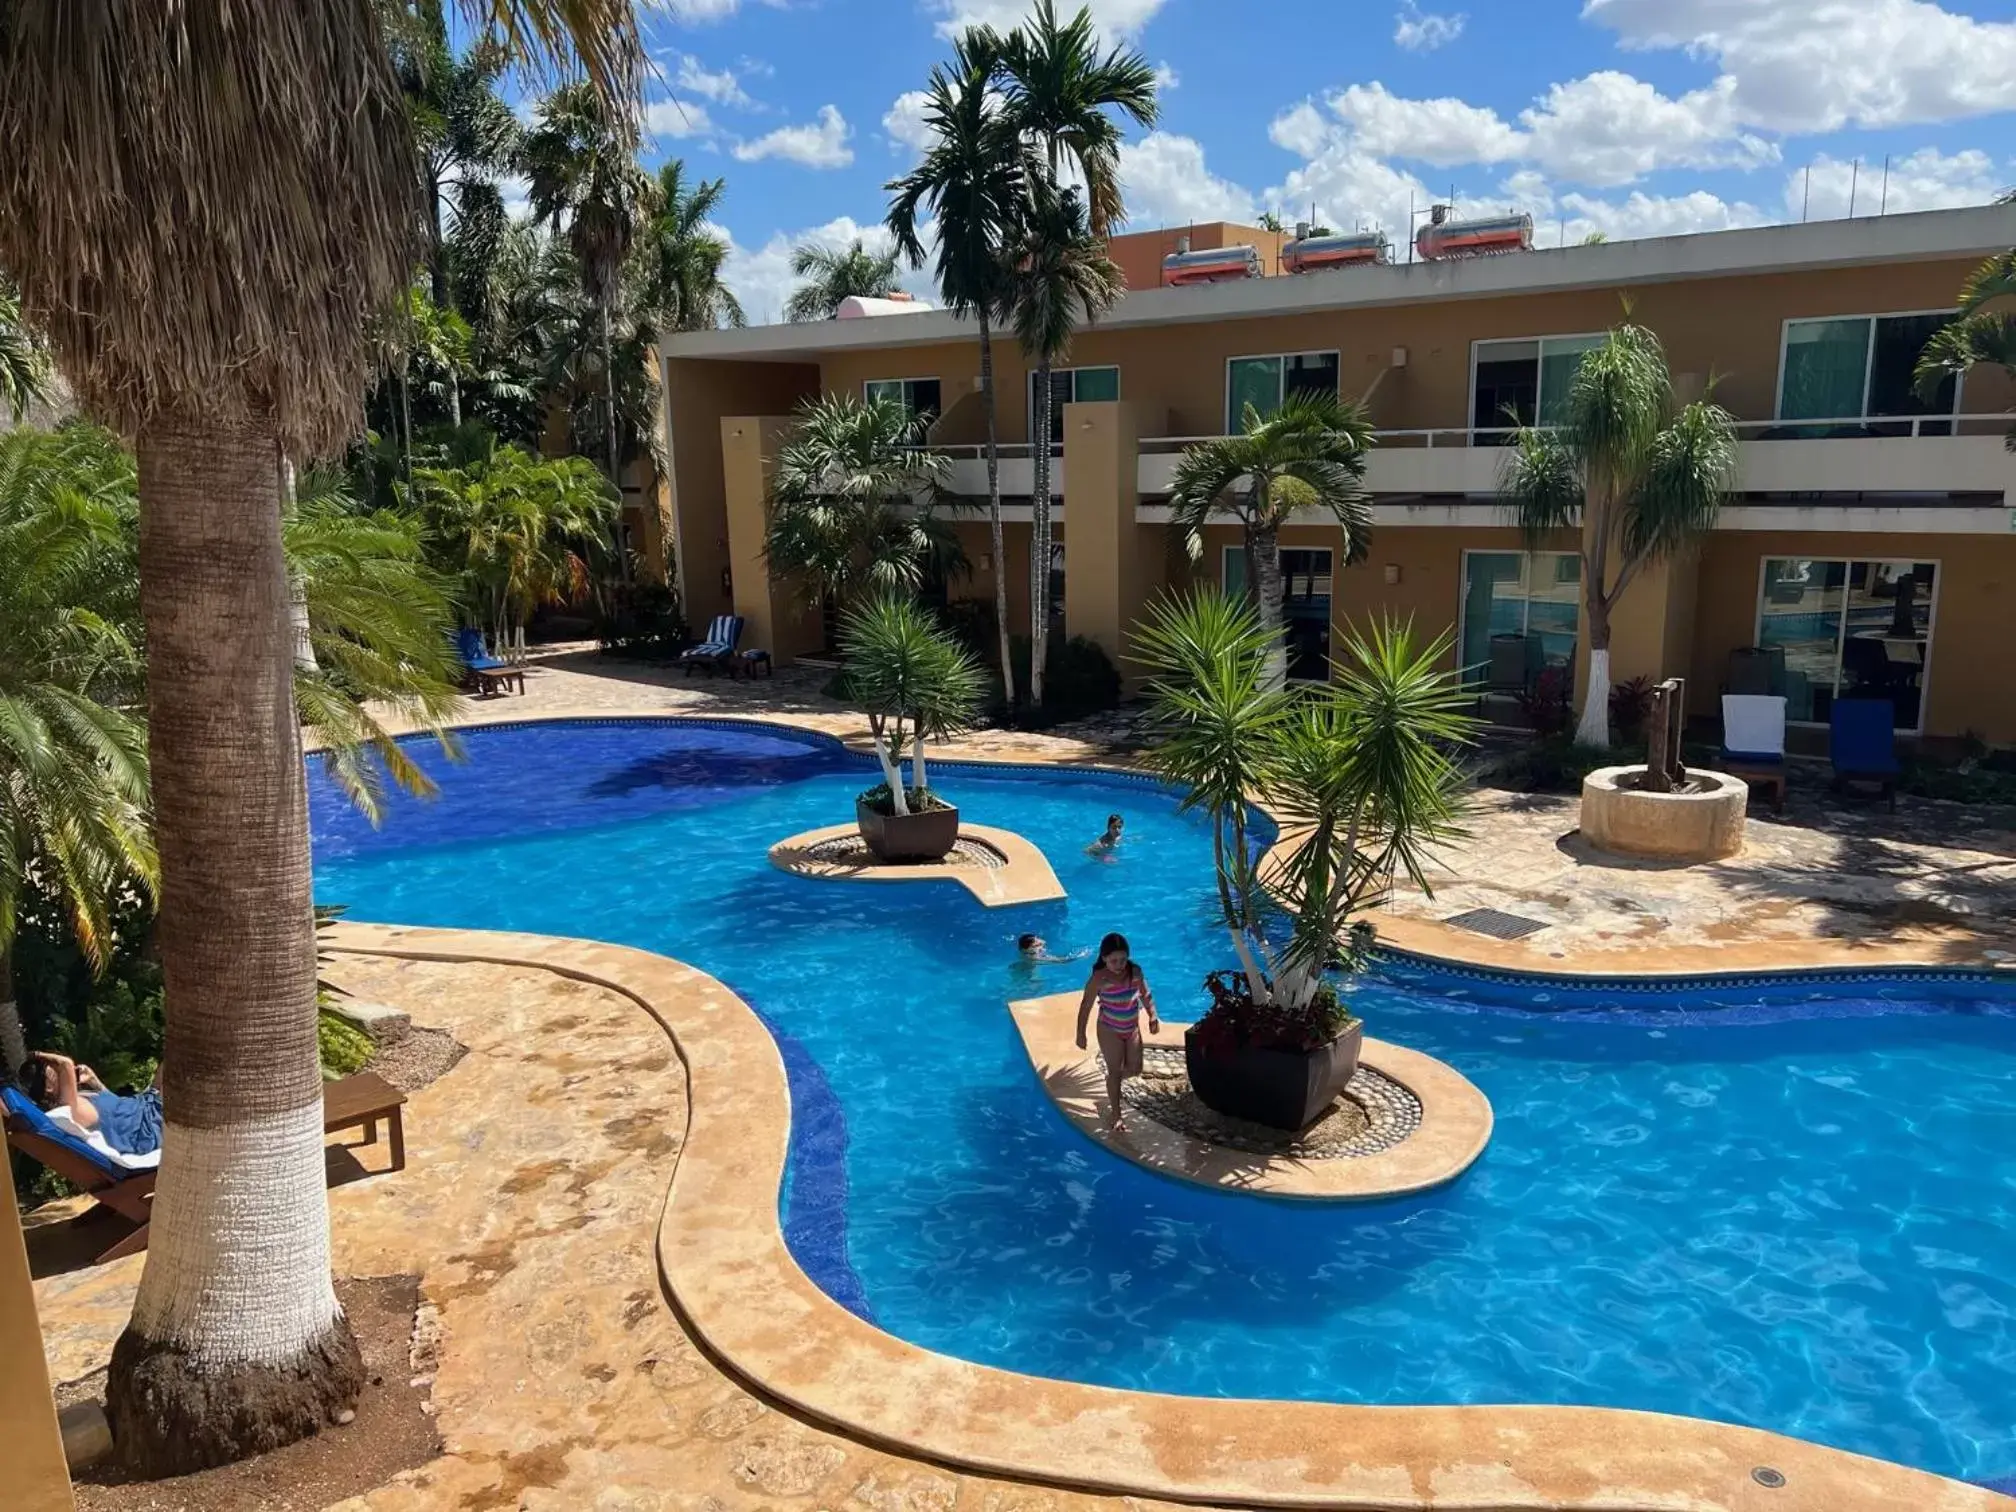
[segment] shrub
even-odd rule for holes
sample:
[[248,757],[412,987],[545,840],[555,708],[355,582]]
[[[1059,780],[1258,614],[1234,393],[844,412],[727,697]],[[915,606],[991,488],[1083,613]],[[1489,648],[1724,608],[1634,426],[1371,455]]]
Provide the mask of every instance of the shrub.
[[658,582],[619,585],[611,591],[608,603],[597,615],[596,634],[603,654],[658,660],[670,659],[692,642],[676,591]]
[[1564,735],[1573,727],[1572,688],[1572,672],[1562,667],[1546,667],[1531,686],[1517,696],[1518,706],[1531,729],[1544,740]]
[[324,1007],[318,1012],[318,1047],[322,1070],[325,1077],[336,1078],[351,1074],[362,1068],[371,1057],[375,1048],[374,1043],[368,1035],[346,1019]]
[[984,667],[995,668],[999,658],[998,622],[993,601],[982,598],[952,599],[936,611],[937,617],[947,632]]
[[1640,675],[1612,686],[1610,697],[1610,717],[1613,739],[1621,743],[1636,743],[1642,738],[1650,711],[1654,682],[1649,676]]
[[1027,728],[1039,728],[1119,707],[1123,685],[1119,671],[1103,648],[1083,635],[1049,642],[1046,660],[1045,695],[1041,709],[1028,706],[1031,648],[1028,638],[1016,636],[1011,644],[1020,701],[1011,712],[997,702],[994,714],[1004,722]]
[[1499,760],[1484,777],[1486,785],[1519,792],[1571,794],[1580,792],[1583,779],[1591,772],[1602,767],[1644,761],[1643,747],[1604,748],[1576,743],[1565,731],[1523,745]]

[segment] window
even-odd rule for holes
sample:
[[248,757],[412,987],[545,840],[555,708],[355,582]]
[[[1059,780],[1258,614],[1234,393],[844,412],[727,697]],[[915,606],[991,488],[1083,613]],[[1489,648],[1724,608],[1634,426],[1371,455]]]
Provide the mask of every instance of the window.
[[1477,444],[1507,444],[1513,426],[1560,423],[1583,355],[1604,343],[1604,333],[1503,341],[1480,341],[1473,344],[1472,426],[1484,433],[1473,438]]
[[1938,568],[1934,562],[1765,558],[1762,567],[1756,644],[1768,651],[1772,691],[1786,697],[1789,720],[1828,723],[1835,697],[1877,697],[1891,702],[1895,728],[1912,732],[1921,728],[1924,676],[1929,663]]
[[[1919,397],[1913,385],[1914,366],[1926,341],[1948,320],[1950,311],[1787,321],[1785,328],[1777,418],[1849,421],[1868,418],[1952,415],[1958,403],[1958,382],[1953,376],[1945,379],[1929,401]],[[1857,435],[1909,435],[1910,424],[1795,427],[1784,433],[1792,436]],[[1918,434],[1951,434],[1951,423],[1920,424]]]
[[872,380],[864,384],[868,402],[886,401],[898,404],[912,417],[942,414],[940,379],[935,378]]
[[[1329,678],[1331,625],[1332,553],[1328,548],[1279,550],[1279,559],[1284,591],[1283,604],[1290,681],[1322,682]],[[1223,582],[1227,594],[1246,593],[1248,578],[1245,548],[1230,545],[1224,549]]]
[[[1051,374],[1050,440],[1053,446],[1063,443],[1062,406],[1069,403],[1117,400],[1120,394],[1119,369],[1113,366],[1055,370]],[[1029,421],[1032,437],[1036,421],[1037,373],[1029,374]]]
[[1579,554],[1565,552],[1465,551],[1464,588],[1460,614],[1459,645],[1461,670],[1466,679],[1499,691],[1516,692],[1530,688],[1543,670],[1553,667],[1572,669],[1578,637],[1581,587]]
[[1339,354],[1333,351],[1231,359],[1228,365],[1226,433],[1231,434],[1241,431],[1245,407],[1250,403],[1263,417],[1273,414],[1288,395],[1303,393],[1326,393],[1334,397],[1339,393]]

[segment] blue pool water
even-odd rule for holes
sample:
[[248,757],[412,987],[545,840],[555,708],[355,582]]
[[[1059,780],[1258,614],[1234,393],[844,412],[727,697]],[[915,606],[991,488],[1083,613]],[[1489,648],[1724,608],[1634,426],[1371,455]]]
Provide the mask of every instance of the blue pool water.
[[[773,732],[616,721],[471,732],[460,767],[417,747],[444,789],[435,803],[399,802],[373,832],[315,775],[317,897],[361,919],[586,935],[691,960],[735,987],[777,1032],[792,1082],[795,1127],[783,1217],[793,1252],[829,1294],[894,1334],[948,1354],[1035,1374],[1174,1393],[1383,1403],[1550,1402],[1644,1408],[1753,1424],[1975,1480],[2016,1477],[2016,993],[1966,977],[1868,977],[1666,990],[1578,989],[1390,962],[1354,990],[1371,1032],[1451,1061],[1489,1095],[1498,1116],[1490,1151],[1455,1185],[1421,1197],[1355,1206],[1303,1205],[1185,1187],[1114,1158],[1066,1125],[1036,1083],[1002,1004],[1082,984],[1081,967],[1015,967],[1013,936],[1027,929],[1074,950],[1123,929],[1172,1018],[1195,1013],[1198,980],[1229,953],[1208,920],[1209,836],[1150,783],[1090,774],[947,767],[937,777],[972,821],[1011,827],[1043,847],[1070,895],[1068,902],[988,912],[955,887],[863,888],[787,877],[766,864],[770,842],[847,816],[869,767],[829,744]],[[1114,808],[1130,821],[1124,854],[1109,865],[1082,852]]]

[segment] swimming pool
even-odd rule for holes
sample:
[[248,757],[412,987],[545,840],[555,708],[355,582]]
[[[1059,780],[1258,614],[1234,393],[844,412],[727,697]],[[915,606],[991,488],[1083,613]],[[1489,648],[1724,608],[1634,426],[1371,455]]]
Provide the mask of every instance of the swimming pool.
[[[1058,1378],[1187,1394],[1390,1403],[1565,1403],[1644,1408],[1748,1423],[1974,1480],[2016,1476],[2016,1244],[2016,991],[1953,973],[1687,987],[1683,990],[1584,989],[1390,962],[1354,989],[1372,1032],[1447,1059],[1487,1093],[1498,1115],[1492,1148],[1458,1184],[1420,1197],[1339,1208],[1217,1193],[1160,1179],[1110,1155],[1071,1130],[1036,1083],[1002,1002],[1079,985],[1078,968],[1016,969],[1012,937],[1025,928],[1077,949],[1112,927],[1127,932],[1171,1016],[1186,1016],[1197,980],[1228,953],[1208,918],[1209,835],[1151,783],[1093,773],[940,767],[971,820],[1014,829],[1042,846],[1070,895],[1066,902],[987,912],[956,887],[861,888],[785,876],[766,863],[773,840],[845,817],[871,769],[826,741],[773,730],[615,721],[472,730],[462,767],[419,753],[444,786],[438,803],[399,802],[375,833],[314,778],[317,897],[362,919],[586,936],[658,950],[706,969],[736,989],[778,1033],[792,1082],[794,1146],[782,1209],[792,1252],[834,1299],[912,1343],[984,1363]],[[1082,852],[1113,808],[1129,817],[1129,844],[1114,865]]]

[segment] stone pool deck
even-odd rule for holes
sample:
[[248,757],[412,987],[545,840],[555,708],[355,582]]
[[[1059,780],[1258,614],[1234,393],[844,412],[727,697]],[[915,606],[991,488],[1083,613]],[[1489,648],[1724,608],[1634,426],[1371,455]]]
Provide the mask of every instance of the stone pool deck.
[[[1986,1491],[1755,1430],[1644,1413],[1535,1407],[1373,1408],[1162,1397],[1023,1377],[935,1355],[882,1333],[829,1300],[798,1268],[784,1247],[775,1202],[788,1140],[789,1099],[776,1046],[749,1008],[705,974],[644,951],[538,937],[341,924],[329,940],[338,982],[456,1034],[472,1052],[409,1107],[407,1169],[339,1187],[331,1196],[337,1268],[351,1275],[415,1272],[441,1331],[433,1398],[446,1453],[343,1506],[353,1509],[855,1506],[877,1512],[1014,1512],[1089,1502],[1086,1492],[1153,1502],[1489,1512],[1542,1508],[1643,1512],[1988,1512],[2002,1502]],[[37,1285],[54,1379],[73,1381],[102,1366],[129,1307],[140,1261],[46,1277]],[[1784,1475],[1776,1490],[1751,1478],[1760,1465]]]

